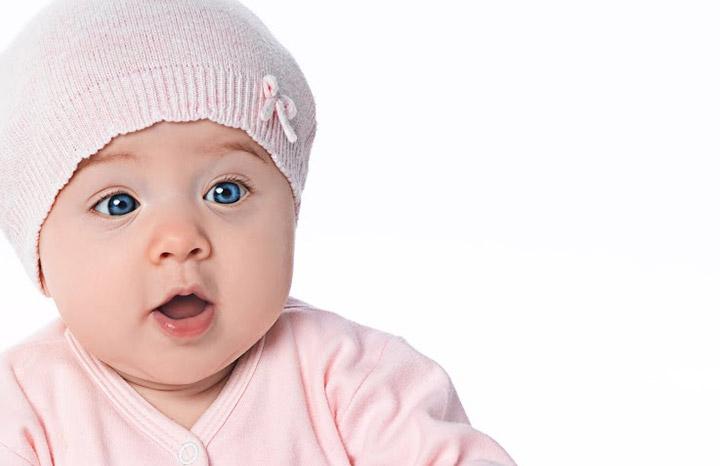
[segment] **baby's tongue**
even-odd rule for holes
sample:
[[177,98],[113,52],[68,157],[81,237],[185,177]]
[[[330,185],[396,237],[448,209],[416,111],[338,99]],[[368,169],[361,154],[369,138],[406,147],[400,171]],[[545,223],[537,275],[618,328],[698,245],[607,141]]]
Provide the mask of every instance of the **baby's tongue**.
[[169,317],[175,319],[181,319],[195,316],[201,313],[206,305],[205,301],[192,294],[187,296],[176,296],[169,302],[165,305],[161,306],[159,310]]

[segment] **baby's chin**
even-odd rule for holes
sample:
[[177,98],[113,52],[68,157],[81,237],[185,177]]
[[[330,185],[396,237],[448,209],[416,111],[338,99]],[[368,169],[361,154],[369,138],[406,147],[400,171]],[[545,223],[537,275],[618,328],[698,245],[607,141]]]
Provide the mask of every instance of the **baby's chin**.
[[225,357],[221,355],[213,354],[203,359],[197,356],[193,361],[185,357],[174,355],[160,359],[165,362],[159,364],[156,358],[144,360],[141,356],[132,361],[112,362],[106,363],[131,385],[138,385],[149,389],[164,390],[170,390],[189,389],[198,384],[204,384],[213,379],[217,380],[223,372],[227,373],[238,357]]
[[237,337],[233,338],[228,332],[216,332],[212,329],[202,338],[196,340],[191,344],[179,344],[165,335],[149,313],[140,327],[136,324],[122,333],[114,332],[110,334],[101,331],[105,326],[97,323],[70,330],[86,351],[124,377],[138,384],[168,386],[183,386],[196,383],[213,375],[232,363],[237,356]]
[[[277,315],[248,316],[246,320],[236,315],[236,321],[225,319],[220,309],[213,327],[202,337],[190,343],[178,343],[177,339],[169,338],[160,330],[155,322],[148,322],[154,318],[150,315],[144,332],[147,338],[137,344],[135,350],[126,346],[125,351],[113,351],[118,357],[111,361],[110,365],[139,381],[170,387],[190,385],[211,377],[224,370],[253,347],[277,320]],[[138,351],[137,346],[146,347],[144,351]]]
[[187,370],[181,370],[177,373],[170,374],[154,375],[145,374],[137,370],[127,372],[121,369],[111,366],[127,383],[136,388],[164,392],[174,392],[178,394],[193,395],[206,391],[214,385],[222,382],[228,378],[237,361],[237,357],[230,364],[226,364],[221,368],[216,371],[205,371],[200,374],[193,374]]

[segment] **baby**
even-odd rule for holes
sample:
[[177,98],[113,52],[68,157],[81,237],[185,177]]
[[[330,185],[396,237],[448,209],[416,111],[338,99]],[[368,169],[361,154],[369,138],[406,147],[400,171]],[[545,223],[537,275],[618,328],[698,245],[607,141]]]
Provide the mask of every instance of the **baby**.
[[0,354],[0,466],[215,465],[516,465],[500,444],[471,426],[447,372],[398,336],[368,327],[289,296],[293,270],[294,238],[316,125],[314,96],[295,60],[253,13],[235,0],[59,0],[41,10],[0,56],[0,225],[37,289],[55,302],[61,317]]

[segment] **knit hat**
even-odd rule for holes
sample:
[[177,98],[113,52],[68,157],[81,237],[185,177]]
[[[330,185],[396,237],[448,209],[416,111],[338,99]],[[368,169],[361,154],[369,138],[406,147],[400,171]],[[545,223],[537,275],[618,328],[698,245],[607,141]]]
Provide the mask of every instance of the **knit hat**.
[[54,0],[34,16],[0,55],[0,225],[28,274],[42,293],[39,258],[40,229],[62,187],[69,181],[79,162],[100,150],[115,136],[137,131],[164,120],[178,122],[208,119],[228,127],[240,128],[265,149],[291,185],[297,222],[316,127],[314,98],[303,74],[294,59],[253,12],[235,0]]

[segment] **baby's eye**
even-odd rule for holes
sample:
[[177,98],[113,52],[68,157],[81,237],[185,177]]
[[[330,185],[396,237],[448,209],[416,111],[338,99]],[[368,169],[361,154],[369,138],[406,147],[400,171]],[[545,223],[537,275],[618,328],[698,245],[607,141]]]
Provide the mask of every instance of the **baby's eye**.
[[[122,216],[136,209],[137,203],[133,197],[122,191],[115,191],[105,196],[97,203],[93,206],[93,210],[97,210],[109,216]],[[244,191],[249,192],[252,188],[247,188],[241,182],[243,180],[231,176],[224,179],[215,184],[204,198],[209,201],[208,196],[222,204],[229,204],[237,202],[239,198],[240,185]],[[107,213],[102,210],[96,209],[94,207],[102,207],[107,203]],[[245,184],[249,184],[246,180]]]
[[[208,195],[211,195],[221,203],[226,204],[238,202],[238,186],[242,186],[242,189],[248,192],[252,189],[246,187],[242,182],[244,181],[246,185],[250,185],[247,180],[242,180],[233,176],[229,176],[218,182],[213,187],[208,193]],[[206,195],[205,199],[207,199],[207,195]]]

